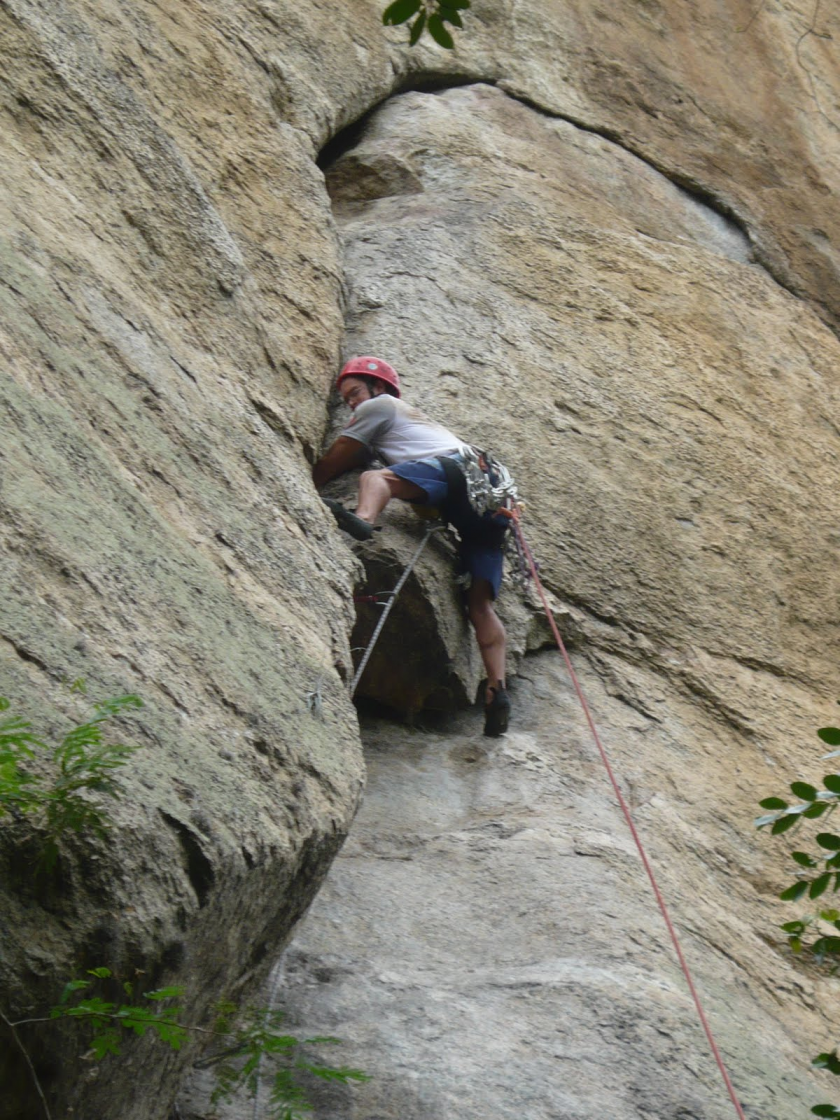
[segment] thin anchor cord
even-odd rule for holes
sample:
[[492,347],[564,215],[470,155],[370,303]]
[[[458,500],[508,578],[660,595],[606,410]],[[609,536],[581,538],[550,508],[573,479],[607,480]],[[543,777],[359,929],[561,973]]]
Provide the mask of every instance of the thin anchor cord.
[[352,680],[349,691],[351,699],[354,694],[389,614],[401,590],[427,544],[433,533],[440,530],[443,526],[437,525],[431,525],[427,530],[421,542],[410,559],[393,591],[389,593],[390,597],[384,608],[361,661]]

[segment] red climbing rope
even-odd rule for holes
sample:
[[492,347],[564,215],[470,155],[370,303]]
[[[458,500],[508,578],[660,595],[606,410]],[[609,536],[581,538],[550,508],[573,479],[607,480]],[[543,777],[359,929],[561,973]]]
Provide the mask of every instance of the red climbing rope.
[[737,1114],[740,1120],[746,1119],[713,1035],[680,945],[678,937],[643,844],[635,825],[629,808],[619,786],[594,722],[592,715],[546,597],[533,556],[522,532],[517,511],[512,509],[511,516],[515,532],[527,561],[555,639],[568,671],[598,750],[646,871],[696,1008],[699,1018]]

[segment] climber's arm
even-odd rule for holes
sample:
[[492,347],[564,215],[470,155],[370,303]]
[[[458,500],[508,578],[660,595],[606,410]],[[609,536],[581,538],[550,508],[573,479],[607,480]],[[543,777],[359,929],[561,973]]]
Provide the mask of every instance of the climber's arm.
[[315,464],[312,474],[315,487],[319,490],[334,478],[346,472],[365,465],[369,457],[369,452],[365,445],[358,440],[345,436],[339,436],[320,459]]

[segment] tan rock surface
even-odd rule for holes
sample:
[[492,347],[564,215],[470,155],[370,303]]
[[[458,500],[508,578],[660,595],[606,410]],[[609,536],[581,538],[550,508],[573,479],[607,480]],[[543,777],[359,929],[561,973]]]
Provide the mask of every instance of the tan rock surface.
[[[128,768],[110,845],[68,850],[55,896],[31,890],[13,830],[3,832],[2,1008],[15,1019],[44,1013],[76,970],[100,965],[186,986],[189,1015],[197,1020],[225,993],[254,982],[311,898],[351,820],[363,778],[358,733],[338,663],[349,664],[351,557],[310,487],[308,462],[324,431],[323,399],[340,351],[339,271],[328,200],[307,139],[277,118],[257,67],[243,67],[212,23],[196,34],[188,17],[119,9],[5,4],[0,7],[2,126],[0,130],[0,352],[3,358],[3,693],[45,733],[86,717],[90,706],[61,683],[84,677],[92,700],[131,690],[144,697],[146,712],[119,730],[145,746]],[[166,1116],[187,1052],[165,1059],[150,1046],[131,1049],[118,1076],[91,1077],[77,1059],[88,1043],[70,1035],[56,1075],[56,1040],[40,1027],[25,1033],[58,1115]],[[2,1115],[32,1117],[39,1108],[26,1069],[12,1082],[6,1064],[21,1057],[4,1036]],[[153,1085],[154,1105],[127,1086]]]
[[[376,345],[407,372],[410,390],[516,464],[530,498],[529,527],[553,592],[572,612],[577,644],[607,689],[656,726],[679,724],[667,777],[669,827],[682,816],[686,766],[700,793],[743,771],[736,800],[699,821],[686,844],[708,847],[752,813],[755,768],[789,766],[790,744],[828,718],[836,687],[836,339],[817,317],[836,322],[836,66],[828,11],[805,38],[811,7],[744,11],[738,35],[713,4],[674,10],[622,1],[606,13],[586,4],[478,1],[454,55],[428,43],[409,53],[403,29],[381,30],[378,3],[133,4],[0,1],[0,352],[3,358],[3,687],[20,710],[58,728],[88,710],[61,682],[83,676],[94,699],[131,688],[148,701],[134,727],[147,748],[132,762],[110,849],[68,851],[62,891],[45,901],[21,886],[19,857],[5,832],[2,989],[13,1016],[45,1008],[70,970],[104,962],[187,985],[192,1014],[233,988],[248,991],[309,901],[353,814],[361,777],[360,743],[345,689],[353,615],[349,592],[359,568],[312,491],[307,473],[326,426],[324,398],[342,352]],[[52,1088],[62,1108],[123,1119],[165,1117],[189,1051],[163,1062],[141,1046],[98,1081],[77,1077],[78,1044],[68,1043]],[[478,670],[439,560],[419,572],[416,611],[428,596],[449,701],[470,695]],[[530,110],[488,86],[396,99],[331,173],[347,248],[344,261],[316,155],[323,144],[397,89],[468,80],[496,84],[567,122]],[[746,236],[668,182],[682,182],[736,218]],[[521,607],[508,606],[517,649],[537,640]],[[395,698],[407,709],[434,699],[442,678],[428,671],[416,696]],[[33,1114],[20,1083],[2,1103],[10,1117]],[[721,774],[702,744],[735,744]],[[751,836],[738,857],[766,877]],[[773,1025],[769,1044],[785,1066],[788,1043]],[[631,751],[629,778],[642,782],[650,767]],[[28,1038],[36,1060],[56,1044]],[[409,537],[394,533],[393,557],[401,558]],[[791,298],[765,271],[812,303]]]
[[625,0],[605,6],[577,0],[567,3],[497,1],[475,6],[452,59],[432,45],[411,58],[410,69],[433,68],[492,81],[541,108],[610,137],[676,181],[713,200],[747,230],[758,255],[784,285],[813,302],[833,325],[837,325],[838,161],[837,129],[840,92],[836,51],[838,13],[828,5],[800,4],[679,5]]
[[740,694],[764,674],[815,684],[837,680],[831,644],[837,626],[838,578],[833,560],[838,444],[837,340],[802,303],[784,292],[754,263],[736,230],[621,149],[572,126],[540,117],[498,91],[483,86],[396,98],[375,116],[352,155],[358,184],[383,155],[410,168],[423,191],[348,202],[341,193],[342,161],[334,171],[348,267],[350,341],[363,353],[392,338],[392,357],[405,374],[408,395],[511,463],[529,504],[527,525],[553,591],[589,612],[598,640],[619,643],[627,660],[652,660],[733,717],[762,719]]

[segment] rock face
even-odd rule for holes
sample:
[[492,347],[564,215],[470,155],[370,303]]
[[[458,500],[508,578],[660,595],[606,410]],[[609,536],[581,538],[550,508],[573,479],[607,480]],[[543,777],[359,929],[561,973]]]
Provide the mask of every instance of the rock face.
[[[837,581],[830,553],[837,519],[836,337],[767,273],[740,228],[610,141],[534,111],[485,85],[397,97],[377,111],[327,175],[344,241],[352,348],[365,353],[391,338],[411,396],[514,464],[529,502],[526,526],[550,589],[566,604],[585,687],[672,906],[747,1115],[783,1118],[818,1099],[795,1040],[832,1033],[778,993],[799,989],[804,1006],[816,999],[821,981],[796,971],[764,942],[772,925],[758,843],[748,836],[756,800],[789,769],[789,744],[806,734],[805,711],[830,715],[820,689],[837,678],[830,651],[836,630]],[[515,685],[516,724],[500,746],[481,740],[475,714],[446,729],[399,732],[380,719],[364,727],[370,772],[364,810],[285,960],[287,1006],[301,1027],[349,1038],[345,1059],[375,1074],[368,1087],[319,1095],[319,1116],[378,1117],[722,1117],[733,1111],[695,1014],[637,855],[558,657],[542,653],[525,661]]]
[[[2,383],[3,693],[45,733],[85,719],[91,707],[62,684],[83,677],[92,700],[128,691],[142,695],[146,711],[118,733],[145,745],[126,770],[109,844],[69,844],[55,891],[32,890],[15,827],[2,832],[2,1009],[13,1020],[44,1014],[69,978],[97,965],[185,987],[190,1017],[199,1023],[218,998],[253,986],[315,891],[354,814],[363,774],[355,716],[337,666],[349,664],[351,557],[311,488],[308,463],[322,439],[325,397],[340,352],[340,277],[328,199],[307,138],[278,119],[256,66],[241,70],[229,35],[210,28],[202,43],[182,44],[187,13],[159,22],[142,8],[0,5],[0,39],[3,43],[0,274]],[[78,1031],[59,1047],[47,1028],[21,1028],[56,1115],[166,1117],[188,1053],[163,1059],[152,1046],[128,1048],[120,1075],[96,1075],[77,1059],[89,1044]],[[38,1116],[40,1105],[17,1047],[3,1037],[1,1113],[9,1118]],[[217,79],[227,88],[223,104],[212,90]],[[154,1103],[129,1088],[144,1082]]]
[[[109,844],[68,841],[50,890],[31,884],[17,823],[2,824],[2,1012],[14,1020],[43,1015],[69,975],[98,964],[184,986],[194,1022],[226,994],[247,1000],[312,900],[351,823],[362,783],[362,744],[347,690],[352,652],[372,623],[351,595],[392,585],[423,530],[407,514],[390,515],[382,540],[353,556],[313,491],[308,470],[329,428],[327,393],[342,354],[379,351],[401,370],[410,397],[510,463],[528,500],[527,532],[676,912],[736,1082],[751,1114],[782,1120],[820,1096],[802,1070],[807,1053],[831,1040],[817,999],[824,984],[766,946],[777,855],[750,834],[756,799],[802,773],[798,747],[831,718],[837,687],[837,342],[836,65],[830,16],[761,9],[723,17],[718,5],[506,3],[478,0],[454,54],[381,28],[377,3],[133,6],[0,0],[0,208],[0,352],[3,356],[3,689],[18,710],[57,730],[89,709],[64,683],[83,676],[91,698],[137,691],[148,706],[119,732],[145,745],[126,770]],[[719,1117],[728,1113],[634,858],[558,667],[531,599],[508,587],[502,601],[518,671],[516,730],[492,751],[477,738],[476,715],[450,716],[473,695],[480,673],[439,542],[423,558],[360,691],[419,722],[411,731],[378,716],[362,726],[372,770],[362,817],[287,959],[283,1003],[302,1026],[352,1037],[353,1061],[377,1075],[371,1087],[324,1096],[315,1115],[344,1116]],[[144,1040],[109,1069],[78,1064],[85,1040],[20,1028],[55,1115],[165,1118],[195,1047],[165,1058]],[[40,1115],[30,1072],[6,1036],[0,1066],[4,1117]],[[210,1115],[194,1091],[180,1111]],[[425,712],[451,714],[425,732]]]

